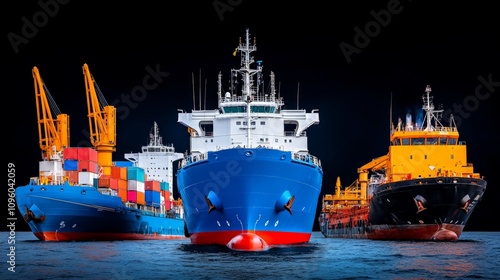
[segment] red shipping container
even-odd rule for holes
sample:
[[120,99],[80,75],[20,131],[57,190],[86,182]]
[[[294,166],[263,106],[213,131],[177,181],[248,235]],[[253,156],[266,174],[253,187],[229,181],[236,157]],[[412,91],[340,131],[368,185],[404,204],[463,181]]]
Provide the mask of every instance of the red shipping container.
[[155,191],[160,192],[160,182],[156,180],[147,180],[149,181],[145,181],[145,190],[151,190]]
[[165,210],[167,211],[172,209],[171,204],[172,203],[168,200],[165,200]]
[[64,171],[64,176],[66,176],[69,183],[70,184],[75,185],[73,184],[78,184],[79,177],[78,174],[80,172],[76,171]]
[[118,190],[118,179],[114,178],[112,178],[108,175],[102,175],[98,180],[98,187],[106,187],[110,188],[114,190]]
[[86,172],[97,173],[98,171],[98,166],[96,161],[83,160],[79,160],[78,163],[78,171],[82,172]]
[[78,148],[70,147],[68,147],[64,149],[63,154],[63,158],[69,160],[78,160]]
[[97,151],[92,148],[85,147],[81,147],[79,148],[78,149],[78,160],[81,161],[90,161],[97,162],[98,160],[97,155]]
[[122,179],[126,180],[127,178],[127,171],[126,167],[120,167],[112,166],[111,169],[111,176],[114,178],[118,179]]

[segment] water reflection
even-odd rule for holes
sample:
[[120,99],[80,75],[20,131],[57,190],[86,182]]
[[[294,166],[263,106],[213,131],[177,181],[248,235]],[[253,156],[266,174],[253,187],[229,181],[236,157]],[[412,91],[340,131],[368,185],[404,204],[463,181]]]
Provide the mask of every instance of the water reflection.
[[430,275],[434,275],[439,278],[444,277],[464,277],[473,274],[478,267],[476,261],[471,259],[477,254],[482,255],[483,251],[480,242],[462,241],[454,242],[390,242],[387,244],[396,260],[394,269],[400,271],[413,272],[417,274]]

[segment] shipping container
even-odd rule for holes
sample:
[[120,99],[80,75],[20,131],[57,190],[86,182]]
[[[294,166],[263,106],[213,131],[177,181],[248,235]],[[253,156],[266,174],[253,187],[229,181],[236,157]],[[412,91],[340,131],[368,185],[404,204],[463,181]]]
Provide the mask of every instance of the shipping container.
[[145,205],[145,193],[143,192],[133,191],[129,190],[127,193],[128,199],[128,201],[139,204],[140,205]]
[[79,147],[77,151],[78,151],[78,160],[81,161],[88,161],[97,162],[98,160],[98,154],[96,150],[92,148],[86,147]]
[[64,149],[63,154],[63,158],[66,160],[78,160],[78,148],[76,147],[68,147]]
[[67,179],[68,183],[74,185],[74,184],[78,184],[79,180],[79,172],[77,171],[69,170],[65,170],[64,173],[64,175]]
[[135,180],[127,180],[127,190],[132,191],[138,191],[144,193],[145,189],[144,182],[139,181]]
[[127,200],[128,195],[127,184],[128,184],[127,180],[119,179],[117,179],[118,185],[118,196],[121,198],[122,202],[126,202]]
[[114,166],[119,167],[132,167],[133,165],[133,163],[129,161],[114,161],[113,164]]
[[145,205],[145,193],[143,192],[139,192],[138,190],[137,195],[137,204],[141,205]]
[[98,178],[98,188],[109,188],[113,190],[118,190],[118,179],[110,177],[110,175],[102,175],[102,176]]
[[81,185],[85,185],[94,186],[94,179],[98,178],[97,177],[97,174],[92,172],[79,172],[78,177],[78,183]]
[[64,170],[69,171],[78,171],[78,162],[79,161],[75,160],[65,159],[63,165]]
[[134,180],[142,182],[146,181],[145,180],[145,176],[144,169],[139,167],[136,167],[132,166],[127,168],[127,179],[130,180]]
[[148,180],[146,181],[145,182],[145,190],[151,190],[155,191],[159,193],[160,191],[160,182],[156,180]]
[[147,206],[153,206],[158,207],[160,204],[160,193],[159,191],[149,190],[145,190],[145,202]]
[[170,191],[169,187],[169,183],[167,182],[161,182],[160,185],[160,190],[165,191]]
[[165,201],[169,201],[172,200],[171,197],[171,193],[168,191],[160,191],[162,197],[163,196],[165,200]]
[[89,172],[98,173],[98,166],[97,162],[93,161],[85,160],[79,160],[78,163],[78,171],[83,172]]
[[111,169],[111,177],[118,179],[122,179],[126,180],[128,179],[127,174],[127,168],[125,167],[120,167],[112,166]]

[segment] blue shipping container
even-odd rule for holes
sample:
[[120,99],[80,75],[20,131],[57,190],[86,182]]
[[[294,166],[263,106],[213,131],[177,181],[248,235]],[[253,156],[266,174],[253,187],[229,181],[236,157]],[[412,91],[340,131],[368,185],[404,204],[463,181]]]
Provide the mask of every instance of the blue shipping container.
[[146,205],[153,206],[159,206],[160,204],[160,192],[159,192],[152,190],[145,190],[145,199]]
[[160,182],[160,190],[167,191],[169,191],[169,183],[167,182]]
[[78,161],[76,160],[64,160],[63,169],[66,171],[77,171],[78,169]]
[[129,167],[133,166],[133,162],[129,161],[114,161],[113,164],[114,166],[119,167]]
[[131,166],[133,167],[127,167],[127,176],[128,180],[136,180],[140,182],[144,182],[145,176],[144,169],[137,167]]

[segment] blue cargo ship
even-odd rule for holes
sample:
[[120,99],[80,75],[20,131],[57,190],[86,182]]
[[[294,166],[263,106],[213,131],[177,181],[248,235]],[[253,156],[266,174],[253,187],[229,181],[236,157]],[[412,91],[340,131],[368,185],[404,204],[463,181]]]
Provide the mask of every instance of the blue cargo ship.
[[250,251],[265,250],[273,246],[300,244],[310,240],[322,183],[323,173],[320,160],[308,152],[306,128],[319,123],[319,115],[316,109],[308,113],[302,109],[283,109],[284,101],[276,91],[274,72],[270,74],[270,81],[268,85],[264,83],[262,61],[257,61],[255,69],[250,66],[255,63],[252,52],[256,51],[256,44],[250,42],[250,35],[247,29],[244,42],[240,41],[233,55],[240,54],[241,68],[231,70],[228,91],[223,90],[222,73],[218,77],[218,109],[194,109],[190,114],[181,110],[178,115],[178,122],[186,126],[190,137],[190,151],[180,163],[177,173],[177,185],[184,207],[187,234],[193,244],[208,245],[223,245],[235,250]]
[[[172,162],[182,157],[182,153],[175,153],[173,146],[163,145],[156,122],[154,123],[149,144],[142,147],[141,153],[125,154],[126,162],[117,162],[113,165],[109,176],[99,176],[99,170],[79,169],[75,166],[97,166],[96,153],[93,148],[66,148],[61,160],[47,160],[39,162],[40,176],[32,178],[29,185],[16,187],[16,200],[18,209],[34,234],[39,240],[50,241],[124,240],[171,239],[185,239],[182,204],[180,200],[174,200],[172,196]],[[149,168],[152,164],[156,168]]]

